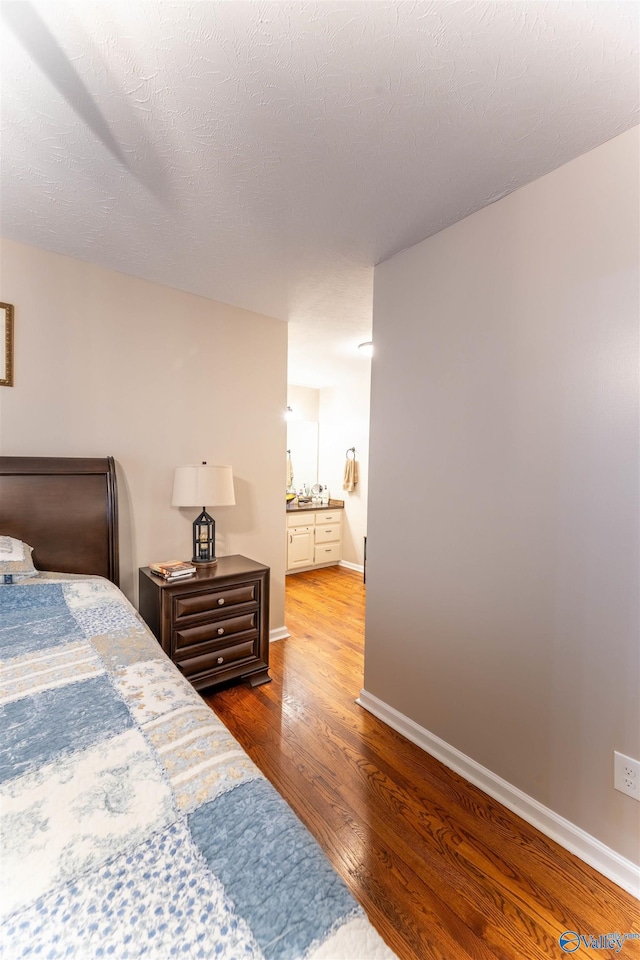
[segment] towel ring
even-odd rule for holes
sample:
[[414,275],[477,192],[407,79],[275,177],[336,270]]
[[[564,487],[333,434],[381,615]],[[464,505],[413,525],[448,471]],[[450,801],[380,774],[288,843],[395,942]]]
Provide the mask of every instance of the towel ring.
[[[355,460],[356,458],[356,451],[355,447],[352,447],[347,449],[346,454],[346,458],[349,460]],[[349,455],[351,452],[352,456],[350,457]]]

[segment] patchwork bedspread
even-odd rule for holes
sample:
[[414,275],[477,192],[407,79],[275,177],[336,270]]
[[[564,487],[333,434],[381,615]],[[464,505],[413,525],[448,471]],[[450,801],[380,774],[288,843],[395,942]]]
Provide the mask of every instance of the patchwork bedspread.
[[170,957],[234,960],[375,960],[393,957],[307,830],[162,651],[121,592],[104,579],[45,574],[0,588],[1,729],[0,764],[2,957],[6,960],[31,956],[165,960]]

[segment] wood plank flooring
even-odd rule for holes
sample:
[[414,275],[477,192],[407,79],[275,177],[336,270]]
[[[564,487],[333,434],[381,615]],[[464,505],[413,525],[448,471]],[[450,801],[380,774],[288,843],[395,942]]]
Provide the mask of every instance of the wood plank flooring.
[[[355,704],[363,679],[364,589],[361,576],[344,568],[332,567],[287,577],[286,621],[291,637],[270,645],[272,683],[254,689],[239,684],[204,697],[313,834],[385,940],[402,960],[530,960],[568,956],[559,945],[559,936],[568,929],[586,935],[640,932],[639,902]],[[575,956],[640,958],[640,941],[627,941],[620,951],[580,947]]]

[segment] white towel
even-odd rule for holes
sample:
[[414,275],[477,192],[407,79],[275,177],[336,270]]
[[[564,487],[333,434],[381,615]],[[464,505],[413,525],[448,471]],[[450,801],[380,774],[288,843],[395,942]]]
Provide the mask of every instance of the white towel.
[[287,489],[293,485],[293,469],[291,457],[289,456],[287,459],[287,470],[286,485]]
[[355,458],[347,458],[345,465],[343,483],[343,489],[352,493],[358,481],[358,464]]

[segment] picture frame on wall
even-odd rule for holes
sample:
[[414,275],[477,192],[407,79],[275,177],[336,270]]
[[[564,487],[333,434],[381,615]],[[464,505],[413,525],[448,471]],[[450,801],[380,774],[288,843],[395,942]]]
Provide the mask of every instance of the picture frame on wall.
[[4,303],[0,303],[0,386],[13,386],[14,332],[14,308],[12,304]]

